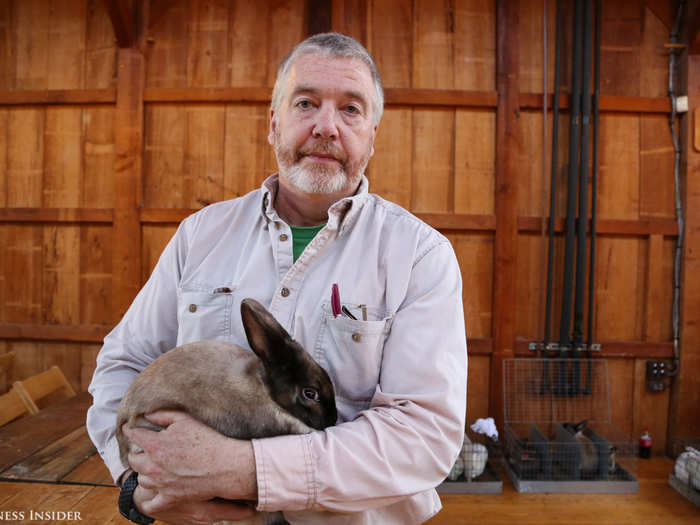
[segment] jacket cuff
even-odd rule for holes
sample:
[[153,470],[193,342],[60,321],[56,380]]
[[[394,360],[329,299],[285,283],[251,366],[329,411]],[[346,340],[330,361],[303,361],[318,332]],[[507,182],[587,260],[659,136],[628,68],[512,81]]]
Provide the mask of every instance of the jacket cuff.
[[303,435],[288,435],[269,438],[252,440],[255,459],[256,472],[258,489],[258,502],[257,511],[292,511],[308,509],[314,505],[316,498],[315,460],[311,450],[311,434]]

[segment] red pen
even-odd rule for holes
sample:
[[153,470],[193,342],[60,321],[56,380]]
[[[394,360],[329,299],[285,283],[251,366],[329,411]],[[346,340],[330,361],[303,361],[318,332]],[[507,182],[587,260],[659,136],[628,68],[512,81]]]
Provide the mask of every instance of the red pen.
[[332,310],[334,317],[336,317],[341,314],[341,303],[339,293],[339,289],[337,283],[332,284],[331,303]]

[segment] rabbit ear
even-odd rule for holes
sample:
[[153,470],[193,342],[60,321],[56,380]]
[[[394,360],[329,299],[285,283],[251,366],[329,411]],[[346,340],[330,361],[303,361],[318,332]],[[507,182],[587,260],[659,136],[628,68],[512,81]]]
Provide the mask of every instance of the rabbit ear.
[[575,432],[579,432],[584,430],[586,428],[588,421],[586,418],[575,425],[574,428]]
[[[270,364],[276,360],[277,355],[281,349],[287,349],[290,338],[288,333],[264,307],[254,299],[246,298],[241,303],[241,311],[242,321],[248,341],[252,349],[264,363]],[[285,353],[289,353],[288,349]]]

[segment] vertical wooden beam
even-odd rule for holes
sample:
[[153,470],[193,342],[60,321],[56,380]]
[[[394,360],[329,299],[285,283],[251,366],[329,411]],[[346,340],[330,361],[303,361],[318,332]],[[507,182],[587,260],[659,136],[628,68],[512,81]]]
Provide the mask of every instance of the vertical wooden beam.
[[322,33],[331,31],[332,8],[332,0],[306,0],[306,11],[307,15],[306,19],[307,31],[307,36],[311,36],[318,33]]
[[114,29],[115,37],[120,48],[131,47],[135,45],[137,38],[136,12],[134,8],[134,0],[106,0],[105,4]]
[[[684,54],[681,63],[681,81],[676,92],[682,93],[687,89],[690,111],[680,119],[681,143],[684,154],[685,182],[683,189],[685,222],[685,243],[683,255],[680,314],[681,318],[680,371],[673,381],[671,393],[671,405],[668,442],[672,445],[675,438],[697,438],[700,434],[700,419],[697,414],[700,403],[700,323],[700,239],[700,152],[694,147],[695,109],[700,107],[700,50],[695,54]],[[692,0],[688,6],[688,13],[700,12],[700,0]],[[689,37],[695,39],[697,31],[691,27],[692,31]]]
[[494,417],[499,427],[503,427],[503,376],[502,367],[503,359],[514,356],[515,334],[515,314],[517,246],[517,189],[518,161],[520,146],[518,137],[519,117],[519,0],[497,0],[496,9],[497,41],[497,88],[499,99],[496,115],[495,209],[496,213],[496,226],[494,248],[494,270],[493,325],[494,351],[492,356],[489,404],[489,411]]
[[137,48],[120,48],[118,56],[117,91],[115,122],[115,150],[113,243],[112,259],[112,318],[116,321],[122,316],[137,293],[141,285],[141,231],[139,217],[139,211],[142,201],[142,154],[143,132],[143,95],[145,80],[145,62],[142,54]]

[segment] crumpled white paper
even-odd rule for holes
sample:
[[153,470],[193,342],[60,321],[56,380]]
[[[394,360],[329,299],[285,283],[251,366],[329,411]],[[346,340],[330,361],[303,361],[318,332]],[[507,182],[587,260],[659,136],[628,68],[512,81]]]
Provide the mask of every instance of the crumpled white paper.
[[471,428],[475,433],[484,434],[491,438],[491,439],[498,440],[498,432],[493,418],[489,417],[490,418],[482,418],[478,419],[475,423],[471,425]]

